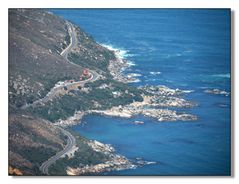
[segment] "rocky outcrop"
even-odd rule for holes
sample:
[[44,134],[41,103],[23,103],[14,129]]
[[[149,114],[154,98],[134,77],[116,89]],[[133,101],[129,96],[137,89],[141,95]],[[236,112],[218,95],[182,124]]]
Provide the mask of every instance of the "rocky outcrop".
[[149,109],[139,108],[135,108],[130,106],[126,106],[122,108],[118,107],[113,107],[112,109],[108,110],[93,110],[89,112],[93,113],[98,114],[115,117],[128,118],[132,118],[133,116],[140,115],[140,114],[146,116],[150,118],[153,118],[160,122],[165,121],[179,121],[177,120],[184,121],[193,121],[197,120],[197,117],[193,115],[184,113],[177,113],[176,111],[165,109],[155,109],[153,108]]
[[108,172],[114,170],[118,170],[134,168],[135,166],[132,162],[125,157],[121,155],[116,154],[115,151],[115,150],[112,146],[108,144],[104,144],[94,140],[95,141],[88,141],[87,143],[94,151],[102,153],[105,155],[107,155],[109,159],[105,162],[93,165],[86,165],[76,168],[68,167],[66,172],[67,172],[68,175],[77,175],[96,174],[102,172]]
[[[92,110],[87,112],[91,113],[102,114],[102,115],[118,117],[126,118],[130,118],[137,115],[143,115],[152,118],[156,119],[161,122],[162,121],[175,121],[179,120],[184,121],[193,121],[197,120],[197,116],[185,113],[179,113],[175,110],[171,110],[167,109],[167,108],[174,107],[179,108],[192,107],[196,105],[196,103],[191,102],[179,97],[179,95],[185,94],[191,91],[185,91],[177,89],[174,90],[164,86],[147,86],[143,87],[139,87],[142,92],[143,102],[134,102],[128,105],[114,107],[110,109],[106,110]],[[164,109],[160,109],[155,107],[167,107]]]

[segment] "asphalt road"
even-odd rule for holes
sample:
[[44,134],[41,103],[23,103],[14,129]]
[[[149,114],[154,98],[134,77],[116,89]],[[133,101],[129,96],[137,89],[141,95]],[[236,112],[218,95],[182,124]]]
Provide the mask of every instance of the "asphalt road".
[[[45,103],[53,98],[54,98],[55,95],[57,95],[57,91],[62,90],[63,90],[64,87],[70,87],[77,84],[80,85],[82,85],[88,82],[93,82],[98,79],[99,75],[94,71],[93,70],[89,70],[89,72],[91,75],[92,76],[88,79],[67,84],[63,86],[60,86],[51,91],[43,98],[35,101],[31,104],[26,104],[21,107],[21,109],[25,109],[30,106],[34,106],[40,103]],[[73,48],[77,46],[78,43],[77,34],[73,25],[69,22],[67,22],[68,30],[68,32],[70,36],[70,44],[62,51],[60,55],[65,58],[66,61],[75,66],[80,68],[80,66],[68,60],[68,55]]]
[[[68,59],[68,54],[71,50],[72,49],[76,46],[77,46],[78,43],[77,34],[74,27],[73,26],[70,22],[67,22],[68,28],[69,31],[68,31],[70,35],[70,43],[61,53],[61,57],[62,55],[65,59],[66,60],[70,63],[78,67],[80,66],[74,63],[69,60]],[[78,83],[81,83],[92,82],[98,79],[98,75],[95,71],[91,70],[89,70],[89,73],[91,73],[93,77],[89,79],[87,79],[83,81],[79,81]]]
[[67,131],[59,127],[59,128],[65,136],[67,136],[68,140],[67,138],[67,143],[64,149],[61,151],[57,153],[53,156],[43,163],[42,164],[39,169],[40,169],[41,172],[46,175],[50,175],[49,174],[48,170],[50,166],[58,160],[63,155],[72,149],[72,148],[75,144],[76,141],[75,140],[74,136],[70,134],[71,133]]
[[67,57],[69,52],[76,46],[77,46],[78,41],[77,40],[77,34],[74,27],[73,26],[70,22],[67,22],[68,30],[68,32],[70,36],[70,44],[61,52],[61,56],[62,56],[69,62],[75,65],[76,65],[76,64],[69,61]]
[[[67,131],[59,127],[63,134],[67,136],[67,144],[63,150],[57,153],[42,164],[39,169],[40,169],[41,172],[46,175],[49,175],[48,168],[53,164],[62,156],[72,149],[75,144],[75,138]],[[70,43],[61,53],[61,54],[65,59],[67,61],[72,64],[77,65],[75,66],[79,67],[78,65],[69,61],[67,57],[69,52],[76,46],[77,46],[78,41],[77,38],[77,34],[72,24],[68,22],[67,23],[70,36]],[[79,84],[83,84],[88,82],[92,82],[98,79],[99,75],[94,71],[90,70],[89,72],[91,75],[91,77],[90,78],[83,81],[81,81],[70,83],[68,85],[64,85],[67,87],[71,85]],[[47,96],[42,99],[38,100],[42,102],[43,102],[50,99],[53,96],[48,94]],[[35,104],[38,102],[34,102]]]

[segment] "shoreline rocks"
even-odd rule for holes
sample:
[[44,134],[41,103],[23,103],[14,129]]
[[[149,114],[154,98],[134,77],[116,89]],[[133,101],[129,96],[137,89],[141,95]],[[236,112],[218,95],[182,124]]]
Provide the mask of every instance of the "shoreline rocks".
[[60,119],[54,123],[54,125],[64,127],[76,125],[81,123],[81,120],[86,113],[87,112],[80,111],[76,111],[78,112],[75,112],[74,116],[72,116],[68,118],[65,120]]
[[119,170],[135,168],[135,165],[131,164],[131,162],[124,157],[119,155],[115,155],[112,159],[106,162],[95,165],[87,165],[82,167],[74,168],[68,167],[66,171],[68,175],[80,175],[95,174],[105,172],[109,172],[115,170]]
[[196,106],[197,104],[194,102],[189,101],[184,99],[178,96],[184,95],[188,93],[192,92],[192,90],[188,90],[172,89],[165,86],[160,85],[158,86],[142,86],[138,88],[143,92],[142,96],[145,97],[145,95],[148,99],[148,105],[155,107],[171,107],[184,108],[188,108]]
[[138,87],[141,91],[142,90],[145,95],[149,94],[152,95],[170,96],[178,96],[186,94],[193,92],[193,90],[183,90],[176,88],[177,89],[172,89],[166,86],[162,85],[158,85],[154,86],[150,85],[147,85]]
[[197,116],[189,114],[183,113],[178,113],[175,111],[167,109],[153,109],[155,108],[147,109],[142,109],[138,108],[134,109],[125,109],[125,108],[121,110],[119,107],[114,107],[114,108],[107,110],[94,110],[90,111],[90,113],[103,115],[113,117],[127,118],[131,118],[137,115],[143,115],[150,118],[153,118],[160,122],[165,121],[175,121],[179,120],[184,121],[193,121],[197,120]]
[[138,167],[142,167],[146,165],[155,164],[158,162],[151,161],[147,161],[142,158],[128,159],[125,157],[121,155],[115,153],[115,150],[111,145],[102,143],[94,140],[89,140],[91,141],[87,141],[87,144],[94,150],[102,153],[109,156],[110,159],[104,162],[94,165],[80,165],[77,168],[67,167],[67,175],[75,175],[73,176],[80,175],[87,175],[94,174],[96,175],[103,172],[108,172],[118,170],[130,169],[134,169]]
[[117,81],[125,83],[130,83],[137,82],[140,80],[136,78],[139,75],[131,74],[125,75],[123,72],[132,65],[126,60],[122,58],[117,55],[116,51],[113,50],[116,56],[116,60],[110,60],[109,64],[108,69],[113,77],[113,79],[117,80]]
[[125,118],[131,118],[137,115],[143,115],[150,118],[153,118],[160,122],[165,121],[175,121],[179,120],[184,121],[193,121],[197,120],[197,116],[189,114],[183,113],[176,112],[178,111],[166,109],[169,108],[190,108],[196,106],[197,104],[184,99],[179,97],[180,95],[185,94],[192,91],[187,91],[176,89],[171,89],[165,86],[147,86],[138,88],[142,91],[143,102],[137,101],[127,105],[123,106],[115,106],[110,109],[104,110],[97,110],[79,111],[75,112],[74,116],[70,117],[65,120],[59,120],[54,124],[63,127],[76,125],[81,123],[81,120],[85,114],[99,114],[107,116]]
[[91,140],[87,142],[87,143],[94,151],[103,153],[107,155],[107,154],[114,153],[115,151],[115,150],[112,146],[108,144],[104,144],[98,141],[94,140]]
[[[143,100],[142,102],[137,101],[127,105],[123,106],[117,106],[110,109],[104,110],[91,110],[87,113],[99,114],[107,116],[116,117],[127,118],[131,118],[137,115],[143,115],[150,118],[153,118],[160,122],[165,121],[178,121],[176,120],[185,121],[193,121],[197,120],[197,116],[185,113],[178,113],[177,111],[168,109],[166,108],[189,108],[193,107],[198,104],[191,102],[179,97],[179,95],[184,94],[190,92],[177,89],[171,89],[165,86],[147,86],[145,87],[140,87],[140,90],[142,90],[142,94]],[[158,107],[164,107],[160,109]]]
[[137,167],[132,162],[125,157],[121,155],[115,153],[115,149],[110,145],[108,144],[104,144],[95,140],[91,140],[86,143],[91,147],[91,148],[97,152],[100,152],[104,154],[109,156],[110,159],[105,162],[100,163],[95,165],[88,165],[80,166],[76,168],[69,167],[68,166],[66,171],[68,175],[80,175],[95,174],[103,172],[107,172],[115,170],[131,169]]
[[[177,89],[172,89],[165,86],[144,86],[138,88],[141,92],[143,98],[143,102],[134,102],[130,104],[123,106],[115,106],[110,109],[104,110],[90,110],[83,112],[78,111],[71,117],[66,120],[61,120],[55,123],[61,126],[67,126],[74,125],[78,124],[84,115],[89,114],[99,114],[112,117],[131,118],[137,115],[142,115],[151,118],[155,119],[159,122],[166,121],[193,121],[197,120],[197,116],[189,114],[183,113],[178,113],[177,111],[168,109],[166,109],[170,107],[175,108],[189,108],[193,107],[197,104],[179,97],[180,96],[192,92],[192,91],[181,90]],[[68,167],[66,171],[68,175],[79,175],[96,174],[104,172],[109,172],[114,170],[133,169],[137,167],[142,167],[149,164],[156,164],[156,162],[150,161],[146,161],[140,158],[141,159],[130,160],[123,156],[115,153],[115,149],[110,145],[101,143],[95,140],[93,140],[86,142],[94,151],[103,153],[104,155],[108,155],[109,159],[107,161],[94,165],[88,165],[80,166],[76,168]],[[108,68],[111,74],[115,80],[126,83],[134,82],[138,80],[135,75],[124,75],[123,71],[130,66],[126,61],[119,57],[115,61],[111,61]],[[139,125],[143,125],[145,123],[141,121],[135,121],[131,124]],[[158,109],[158,107],[163,107],[163,109]]]

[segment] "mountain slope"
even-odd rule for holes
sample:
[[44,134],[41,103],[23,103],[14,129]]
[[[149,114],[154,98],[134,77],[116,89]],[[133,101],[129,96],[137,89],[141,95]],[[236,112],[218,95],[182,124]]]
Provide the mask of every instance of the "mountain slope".
[[41,162],[45,161],[47,159],[58,151],[61,150],[65,143],[65,139],[61,132],[58,128],[54,126],[50,123],[43,120],[27,115],[21,114],[11,114],[9,117],[9,166],[13,168],[17,168],[19,170],[25,175],[29,175],[40,174],[38,168]]
[[[67,47],[70,42],[66,21],[43,10],[35,9],[9,9],[9,71],[10,78],[9,82],[10,100],[10,104],[14,107],[20,107],[26,103],[30,103],[45,96],[48,91],[59,81],[70,80],[72,79],[79,80],[82,70],[81,66],[76,67],[71,63],[67,62],[60,54],[63,49]],[[77,56],[82,63],[88,63],[87,67],[91,67],[91,61],[94,61],[94,68],[97,68],[97,63],[103,63],[104,68],[107,68],[108,60],[111,56],[112,60],[114,56],[112,52],[94,42],[91,37],[84,33],[78,26],[77,31],[80,42],[78,47],[76,48]],[[100,58],[103,60],[95,60],[95,58]],[[107,54],[107,58],[103,56]],[[85,67],[86,65],[81,64]]]
[[[123,83],[115,81],[108,70],[109,62],[116,59],[114,52],[109,50],[95,42],[93,38],[76,25],[72,24],[73,28],[76,33],[77,44],[69,51],[70,53],[64,57],[60,54],[71,44],[72,39],[69,33],[69,26],[67,21],[44,10],[36,9],[9,9],[9,174],[14,175],[43,175],[39,169],[43,162],[47,160],[60,151],[67,145],[67,138],[58,127],[53,125],[53,122],[73,116],[75,112],[80,110],[85,111],[93,109],[106,109],[116,105],[121,105],[129,103],[135,100],[140,100],[140,94],[138,90]],[[81,148],[74,154],[82,158],[64,158],[63,167],[60,161],[54,169],[55,174],[66,174],[65,170],[68,165],[76,167],[79,163],[88,164],[98,164],[113,158],[111,153],[104,154],[93,149],[88,140],[76,134],[76,146]],[[82,74],[86,67],[90,73],[92,78],[82,79]],[[49,95],[51,92],[57,89],[57,95]],[[60,83],[64,83],[60,88],[54,88]],[[116,90],[119,95],[116,97],[113,95]],[[78,85],[73,85],[75,81]]]

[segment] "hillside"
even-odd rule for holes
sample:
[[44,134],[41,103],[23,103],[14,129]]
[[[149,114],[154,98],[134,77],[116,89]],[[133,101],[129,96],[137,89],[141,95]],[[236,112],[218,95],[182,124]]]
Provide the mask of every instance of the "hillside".
[[[86,33],[79,27],[71,23],[44,10],[38,9],[9,9],[9,107],[9,174],[14,175],[41,175],[46,173],[39,169],[43,162],[47,160],[67,146],[68,142],[68,138],[61,129],[52,124],[60,119],[66,119],[74,115],[75,111],[100,110],[107,109],[117,105],[124,105],[138,100],[142,100],[139,90],[124,83],[114,80],[108,68],[110,61],[116,60],[115,53],[98,44],[91,36]],[[76,166],[80,163],[87,164],[97,164],[112,159],[118,159],[123,160],[124,167],[128,167],[128,162],[123,157],[114,155],[112,151],[100,152],[94,149],[95,145],[88,140],[75,134],[76,141],[74,148],[73,155],[83,157],[77,159],[73,156],[72,160],[66,157],[62,162],[57,162],[56,168],[50,167],[54,174],[66,174],[66,170],[67,166]],[[76,38],[73,40],[71,33],[75,33]],[[83,76],[83,70],[90,73]],[[109,148],[105,145],[103,150]],[[61,53],[68,52],[64,55]]]
[[21,171],[25,175],[29,175],[40,174],[38,168],[41,162],[45,161],[47,159],[52,155],[62,149],[66,141],[64,137],[58,128],[52,125],[52,124],[41,119],[35,118],[34,117],[22,114],[11,114],[9,117],[9,159],[9,163],[12,168],[16,168]]
[[[80,66],[76,68],[73,64],[66,61],[60,54],[63,49],[69,44],[70,40],[65,20],[41,10],[22,9],[16,10],[9,9],[9,65],[10,73],[9,71],[10,78],[9,82],[10,100],[10,104],[13,106],[19,107],[25,103],[29,103],[44,96],[58,81],[70,80],[71,79],[79,80],[82,70]],[[80,37],[80,42],[79,46],[76,50],[84,50],[77,55],[81,61],[81,63],[88,63],[89,68],[92,62],[96,63],[95,58],[101,58],[99,62],[106,66],[109,58],[113,56],[112,52],[108,51],[104,48],[100,46],[89,37],[86,33],[82,32],[80,28],[77,28],[78,37]]]

